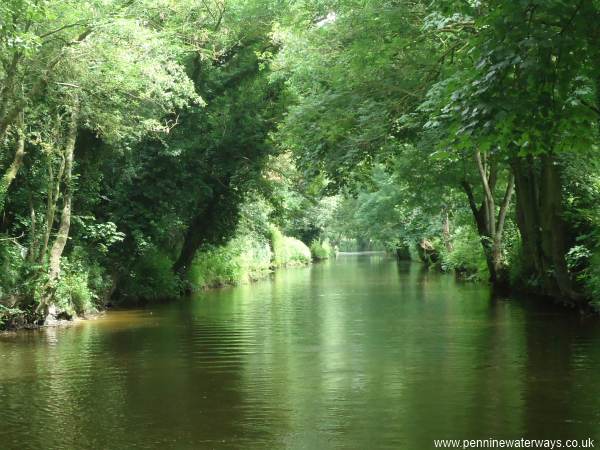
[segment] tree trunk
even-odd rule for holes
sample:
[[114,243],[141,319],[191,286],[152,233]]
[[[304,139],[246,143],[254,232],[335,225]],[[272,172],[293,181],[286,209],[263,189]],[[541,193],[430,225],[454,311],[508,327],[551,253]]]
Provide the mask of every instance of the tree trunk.
[[183,278],[187,275],[199,248],[204,244],[208,237],[207,234],[211,227],[216,226],[213,222],[217,213],[219,206],[217,199],[213,198],[208,205],[198,208],[199,211],[193,219],[187,229],[179,256],[173,267],[174,272]]
[[30,214],[30,221],[31,221],[29,237],[29,246],[28,251],[27,258],[30,263],[34,263],[36,255],[38,243],[37,238],[37,233],[36,224],[37,220],[35,208],[33,200],[33,196],[30,194],[29,202]]
[[0,142],[4,139],[6,133],[13,120],[19,115],[20,109],[8,112],[8,107],[12,100],[14,103],[15,81],[18,70],[18,66],[22,56],[22,52],[16,52],[13,56],[12,60],[2,84],[4,84],[0,92]]
[[497,220],[492,214],[492,220],[496,220],[494,231],[492,238],[492,258],[495,276],[495,288],[504,290],[508,288],[509,284],[507,268],[502,252],[503,246],[503,233],[507,214],[510,207],[511,201],[514,194],[514,177],[512,172],[509,177],[503,198],[499,210]]
[[64,151],[65,157],[65,170],[64,177],[65,187],[63,205],[58,233],[50,251],[49,264],[49,280],[52,282],[57,279],[60,274],[60,263],[62,255],[68,239],[71,221],[72,197],[72,172],[75,146],[77,135],[78,117],[79,113],[78,108],[78,103],[73,108],[69,125],[68,133]]
[[511,160],[511,167],[515,177],[516,195],[517,224],[521,235],[522,256],[527,256],[522,258],[522,277],[525,281],[535,283],[543,283],[541,275],[544,271],[544,267],[541,246],[540,234],[539,211],[536,167],[532,156],[525,158],[518,158]]
[[505,288],[508,283],[505,265],[502,252],[503,233],[506,217],[514,191],[514,176],[510,174],[505,193],[499,208],[498,216],[496,218],[496,210],[495,191],[498,179],[498,165],[486,156],[477,151],[475,157],[483,189],[483,200],[479,208],[477,205],[472,187],[465,179],[462,183],[463,189],[467,195],[470,207],[476,223],[490,277],[490,283],[496,288]]
[[488,227],[489,218],[488,207],[489,203],[484,200],[480,207],[477,206],[472,187],[466,180],[462,182],[463,189],[468,197],[469,205],[473,215],[480,240],[483,249],[484,255],[490,276],[490,281],[493,285],[496,281],[496,272],[492,256],[491,245],[491,238]]
[[205,222],[201,213],[200,215],[195,216],[188,228],[185,235],[183,244],[178,258],[173,267],[173,271],[183,279],[187,275],[195,257],[197,251],[201,246],[203,242],[203,231],[209,224]]
[[536,161],[532,156],[514,159],[511,164],[515,177],[517,194],[517,222],[521,235],[523,272],[521,276],[526,284],[537,289],[541,294],[574,304],[582,302],[582,296],[574,291],[565,258],[568,248],[568,243],[563,214],[562,184],[560,166],[553,154],[546,154]]
[[51,158],[48,162],[48,187],[46,215],[46,227],[43,238],[42,247],[39,257],[39,262],[43,263],[46,257],[51,233],[53,228],[58,199],[60,192],[60,187],[64,174],[66,162],[65,155],[61,153],[61,161],[58,172],[55,179]]
[[566,262],[566,255],[568,250],[566,230],[563,214],[561,167],[552,155],[544,155],[541,159],[542,166],[541,171],[541,177],[542,183],[540,187],[542,191],[540,198],[541,203],[540,208],[541,217],[542,247],[544,257],[547,261],[547,266],[551,268],[552,277],[560,295],[566,299],[576,302],[581,301],[581,296],[574,291]]
[[20,120],[17,139],[17,146],[13,160],[0,181],[0,213],[3,211],[9,188],[16,177],[20,168],[21,168],[25,154],[25,137],[23,121]]
[[235,231],[239,209],[240,195],[227,186],[228,181],[218,183],[213,189],[213,195],[208,201],[201,199],[198,204],[197,212],[187,229],[179,256],[173,267],[173,271],[184,279],[192,264],[198,249],[204,244],[221,245],[227,242]]

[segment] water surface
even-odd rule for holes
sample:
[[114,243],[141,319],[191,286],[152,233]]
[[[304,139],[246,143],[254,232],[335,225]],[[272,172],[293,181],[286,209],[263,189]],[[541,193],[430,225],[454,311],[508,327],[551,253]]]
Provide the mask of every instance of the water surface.
[[342,257],[334,262],[278,272],[274,279],[240,287],[202,293],[193,299],[144,310],[108,313],[101,318],[71,327],[0,335],[0,449],[170,448],[183,449],[432,449],[433,439],[524,438],[600,439],[600,323],[555,309],[510,299],[492,300],[486,287],[456,283],[451,276],[427,272],[417,264],[401,264],[380,255]]

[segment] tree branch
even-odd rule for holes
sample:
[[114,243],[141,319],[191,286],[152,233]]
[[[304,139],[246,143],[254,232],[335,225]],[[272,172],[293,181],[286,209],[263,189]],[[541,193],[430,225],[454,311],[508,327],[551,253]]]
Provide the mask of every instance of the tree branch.
[[514,176],[511,172],[505,194],[501,205],[497,223],[496,228],[496,236],[501,239],[502,235],[506,217],[514,191],[515,180]]
[[86,25],[86,22],[75,22],[75,23],[64,25],[54,30],[45,33],[40,35],[38,38],[43,39],[66,29],[72,28],[73,27]]
[[466,194],[468,199],[469,205],[474,215],[477,216],[480,212],[475,200],[473,192],[472,187],[468,181],[467,180],[463,180],[462,182],[461,180],[461,185]]
[[488,208],[487,214],[488,212],[489,232],[491,236],[495,235],[496,228],[494,218],[495,210],[495,206],[494,197],[490,187],[487,173],[482,161],[480,150],[476,150],[475,157],[484,188],[484,193],[487,200]]

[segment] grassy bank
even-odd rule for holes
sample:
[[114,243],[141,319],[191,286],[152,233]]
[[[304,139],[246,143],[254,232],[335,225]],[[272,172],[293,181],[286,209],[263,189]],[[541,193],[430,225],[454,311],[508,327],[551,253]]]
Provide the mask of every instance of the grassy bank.
[[198,254],[190,271],[188,280],[195,290],[231,285],[236,285],[248,283],[263,278],[276,269],[285,267],[307,265],[312,261],[311,250],[301,241],[292,237],[286,236],[275,226],[271,224],[267,237],[250,233],[238,235],[225,246],[210,248]]

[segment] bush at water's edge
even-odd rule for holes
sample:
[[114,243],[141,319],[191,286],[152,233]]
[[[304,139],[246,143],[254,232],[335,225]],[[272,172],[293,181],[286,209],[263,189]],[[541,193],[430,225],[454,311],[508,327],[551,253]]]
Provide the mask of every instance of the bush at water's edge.
[[[117,297],[110,301],[111,281],[108,274],[92,263],[81,258],[63,262],[63,272],[56,287],[57,307],[65,317],[83,316],[104,308],[107,302],[130,306],[167,300],[178,297],[182,290],[181,282],[172,271],[173,258],[169,255],[152,247],[139,257],[126,276],[119,279]],[[272,224],[265,234],[242,230],[225,246],[209,247],[198,253],[186,279],[193,291],[229,285],[245,284],[266,277],[276,268],[309,265],[312,260],[311,250],[300,240],[285,235]],[[0,328],[18,328],[35,322],[30,311],[20,309],[10,302],[10,295],[6,292],[5,301],[0,301]]]
[[304,265],[311,263],[311,253],[309,248],[299,240],[282,234],[277,227],[272,225],[269,230],[269,239],[255,234],[243,234],[236,237],[226,245],[221,247],[212,247],[198,254],[190,271],[188,279],[195,290],[222,286],[243,284],[263,278],[277,268]]
[[271,225],[269,230],[270,234],[270,240],[271,248],[273,253],[272,264],[273,268],[285,267],[297,265],[309,265],[312,259],[311,250],[301,241],[293,237],[285,236],[276,226]]
[[313,259],[317,261],[320,260],[325,260],[330,258],[335,255],[335,251],[327,238],[321,241],[316,239],[311,243],[310,248],[311,253]]
[[272,252],[266,240],[253,238],[249,236],[238,236],[223,247],[212,247],[198,254],[195,259],[189,273],[188,278],[194,289],[199,289],[247,283],[266,276],[270,271],[270,265]]

